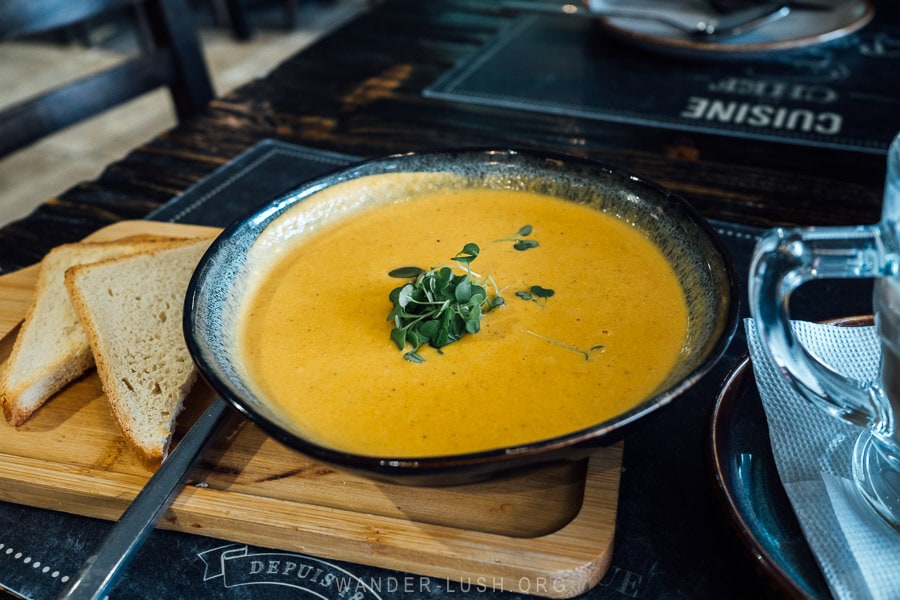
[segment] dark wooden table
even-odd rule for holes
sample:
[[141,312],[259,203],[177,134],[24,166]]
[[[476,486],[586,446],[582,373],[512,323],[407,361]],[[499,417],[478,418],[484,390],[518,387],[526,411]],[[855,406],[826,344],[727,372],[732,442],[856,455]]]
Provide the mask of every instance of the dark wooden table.
[[[508,109],[431,99],[421,93],[441,75],[490,40],[512,16],[490,0],[395,0],[384,3],[282,64],[271,73],[213,102],[208,112],[146,143],[106,169],[97,180],[78,185],[41,205],[31,216],[0,229],[0,272],[8,272],[36,262],[54,245],[78,239],[117,220],[141,218],[256,143],[271,138],[360,157],[444,147],[478,146],[539,148],[585,156],[615,164],[650,178],[682,195],[708,218],[758,226],[789,224],[831,225],[877,222],[885,170],[884,153],[809,146]],[[710,487],[673,490],[696,510],[708,511],[713,544],[696,557],[685,551],[682,579],[670,571],[655,579],[652,559],[644,563],[646,570],[605,582],[607,597],[690,598],[751,597],[772,593],[771,586],[755,567],[755,559],[732,534]],[[703,414],[682,448],[657,448],[655,452],[693,452],[699,455],[692,481],[709,481],[703,461]],[[678,537],[691,535],[675,527],[672,531],[639,529],[650,554],[658,547],[677,555]],[[639,461],[654,459],[650,453],[629,454],[626,440],[626,470],[640,470]],[[659,493],[633,472],[628,493]]]

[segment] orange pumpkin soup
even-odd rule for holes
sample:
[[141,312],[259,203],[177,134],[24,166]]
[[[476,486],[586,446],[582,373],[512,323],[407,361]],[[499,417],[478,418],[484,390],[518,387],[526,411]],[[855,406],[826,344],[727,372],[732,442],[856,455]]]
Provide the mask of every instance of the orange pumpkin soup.
[[[630,225],[590,207],[526,191],[462,189],[426,192],[412,199],[370,207],[297,237],[254,284],[239,324],[239,340],[248,372],[260,392],[302,428],[311,440],[340,450],[367,455],[406,457],[456,454],[524,444],[564,434],[611,418],[651,395],[663,381],[684,347],[688,320],[684,294],[673,271],[656,246]],[[505,304],[484,313],[479,330],[439,349],[420,347],[421,363],[407,361],[391,338],[389,291],[405,282],[388,275],[396,267],[453,265],[456,272],[464,272],[451,259],[468,243],[478,244],[480,253],[470,266],[476,278],[490,276]],[[535,295],[532,285],[553,292]]]

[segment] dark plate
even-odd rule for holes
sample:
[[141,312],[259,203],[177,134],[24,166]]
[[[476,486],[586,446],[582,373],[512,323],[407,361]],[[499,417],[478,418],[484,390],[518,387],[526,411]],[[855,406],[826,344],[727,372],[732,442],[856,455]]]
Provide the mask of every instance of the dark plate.
[[754,377],[749,356],[744,356],[735,365],[724,382],[713,411],[710,437],[712,464],[716,484],[743,542],[749,549],[765,574],[773,580],[778,588],[793,598],[831,598],[827,584],[806,541],[792,507],[779,479],[771,449],[766,418]]
[[[698,58],[745,58],[805,48],[834,41],[857,31],[871,21],[874,15],[874,7],[869,0],[822,0],[821,4],[828,4],[831,8],[826,11],[794,9],[787,17],[736,37],[713,41],[700,40],[663,24],[648,20],[621,17],[598,19],[601,28],[625,42],[653,51]],[[704,10],[695,11],[688,7],[684,11],[702,18]]]
[[[712,414],[709,439],[712,471],[716,486],[743,542],[757,560],[760,567],[784,593],[793,598],[829,599],[833,597],[805,538],[779,477],[771,448],[766,417],[758,391],[749,356],[745,354],[732,368],[721,388]],[[871,314],[831,319],[824,321],[839,326],[871,326],[874,320]]]

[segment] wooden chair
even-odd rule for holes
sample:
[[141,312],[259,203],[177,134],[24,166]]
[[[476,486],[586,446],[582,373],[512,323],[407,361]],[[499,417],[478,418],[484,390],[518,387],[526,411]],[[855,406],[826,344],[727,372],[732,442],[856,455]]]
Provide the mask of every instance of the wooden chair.
[[109,11],[129,9],[138,17],[141,51],[138,55],[104,71],[66,83],[0,111],[0,158],[48,135],[155,89],[168,86],[179,121],[202,111],[215,95],[200,44],[193,26],[193,17],[186,0],[0,0],[0,42],[77,26],[85,21],[103,16]]

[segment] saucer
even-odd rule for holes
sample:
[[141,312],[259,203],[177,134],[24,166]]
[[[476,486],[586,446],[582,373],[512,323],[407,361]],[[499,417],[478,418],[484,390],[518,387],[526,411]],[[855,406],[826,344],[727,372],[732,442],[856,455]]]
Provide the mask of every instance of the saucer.
[[[817,0],[822,3],[832,5],[830,10],[816,10],[794,9],[786,17],[760,28],[732,38],[713,42],[700,39],[651,20],[620,17],[599,18],[598,23],[601,28],[622,41],[651,50],[693,57],[716,58],[736,58],[751,57],[775,52],[800,49],[837,40],[858,30],[870,22],[874,15],[874,7],[870,0]],[[698,12],[698,17],[702,17],[704,13]]]
[[831,597],[828,586],[808,545],[778,475],[771,449],[766,418],[755,381],[749,356],[745,355],[736,363],[725,380],[715,404],[709,436],[711,467],[718,492],[743,544],[748,548],[761,570],[788,597],[806,599]]

